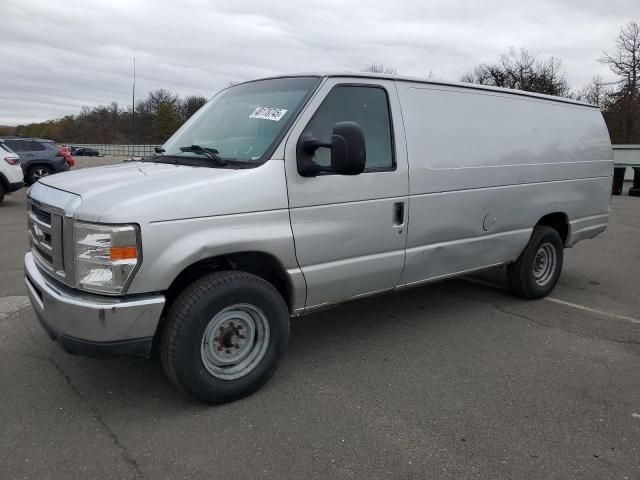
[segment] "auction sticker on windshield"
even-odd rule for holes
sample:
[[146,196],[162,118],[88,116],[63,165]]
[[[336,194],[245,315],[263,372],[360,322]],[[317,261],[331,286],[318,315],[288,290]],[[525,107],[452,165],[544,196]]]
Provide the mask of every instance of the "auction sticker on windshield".
[[254,111],[250,116],[250,118],[263,119],[275,121],[279,121],[287,112],[289,110],[270,107],[257,107]]

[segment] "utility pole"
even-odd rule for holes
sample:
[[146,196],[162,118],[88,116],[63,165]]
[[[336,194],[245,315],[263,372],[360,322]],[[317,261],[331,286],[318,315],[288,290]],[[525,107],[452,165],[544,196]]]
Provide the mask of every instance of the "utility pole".
[[135,57],[133,57],[133,78],[132,101],[132,106],[131,129],[131,140],[132,144],[135,144],[135,86],[136,74],[135,61]]

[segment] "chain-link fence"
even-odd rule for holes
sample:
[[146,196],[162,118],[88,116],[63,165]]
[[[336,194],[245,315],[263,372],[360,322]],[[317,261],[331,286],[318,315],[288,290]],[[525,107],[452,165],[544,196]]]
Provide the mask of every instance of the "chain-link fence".
[[156,145],[142,145],[120,144],[69,144],[78,148],[82,147],[95,149],[102,155],[123,156],[132,157],[149,156],[153,154]]

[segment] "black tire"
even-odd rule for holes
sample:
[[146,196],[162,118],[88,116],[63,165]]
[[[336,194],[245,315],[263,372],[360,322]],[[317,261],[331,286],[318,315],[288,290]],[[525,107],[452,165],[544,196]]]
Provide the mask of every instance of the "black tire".
[[27,177],[27,181],[30,185],[35,183],[41,178],[52,174],[52,169],[45,165],[37,165],[30,168]]
[[[507,270],[508,278],[512,291],[518,296],[528,299],[537,299],[542,298],[549,294],[555,286],[561,273],[563,262],[563,245],[561,237],[555,229],[545,226],[536,226],[528,243],[516,262],[509,265]],[[549,264],[549,268],[544,267]]]
[[3,201],[5,196],[5,189],[1,181],[0,184],[0,205]]
[[[223,271],[210,274],[192,283],[177,296],[168,311],[165,325],[161,333],[160,350],[161,362],[168,377],[177,387],[197,399],[209,403],[223,403],[235,400],[251,394],[268,381],[277,368],[288,346],[289,336],[289,314],[287,306],[279,292],[269,283],[257,276],[240,271]],[[261,358],[248,371],[238,378],[222,378],[213,374],[205,362],[205,351],[208,347],[203,344],[206,335],[217,317],[232,308],[245,305],[256,308],[265,317],[268,324],[268,341],[263,342]],[[254,346],[258,344],[256,333]]]

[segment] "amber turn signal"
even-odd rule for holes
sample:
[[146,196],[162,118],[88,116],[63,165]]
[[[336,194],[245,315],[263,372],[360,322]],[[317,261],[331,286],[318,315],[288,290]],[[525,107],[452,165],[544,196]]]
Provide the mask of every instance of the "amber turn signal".
[[123,260],[133,260],[137,259],[137,248],[134,246],[127,247],[110,247],[110,261]]

